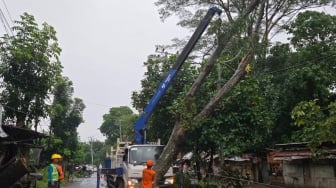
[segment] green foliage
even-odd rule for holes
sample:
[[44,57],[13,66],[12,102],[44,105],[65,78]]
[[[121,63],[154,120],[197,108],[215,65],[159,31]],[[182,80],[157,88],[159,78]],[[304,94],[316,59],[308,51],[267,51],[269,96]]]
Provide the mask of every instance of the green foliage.
[[[171,1],[157,0],[156,5],[160,7],[159,12],[163,20],[175,14],[180,17],[180,26],[188,28],[195,28],[201,17],[210,6],[217,6],[224,11],[220,21],[213,23],[206,34],[206,40],[201,40],[198,48],[204,54],[198,59],[192,59],[201,62],[201,69],[204,61],[210,60],[207,68],[213,68],[211,63],[218,62],[218,73],[200,72],[207,76],[206,81],[202,80],[202,87],[192,99],[181,98],[176,100],[181,92],[175,91],[172,95],[177,95],[169,100],[158,114],[153,114],[152,120],[171,109],[177,110],[177,114],[165,116],[155,123],[155,127],[160,127],[160,131],[150,131],[156,134],[163,131],[162,121],[167,122],[166,117],[170,117],[171,125],[182,122],[186,129],[179,129],[179,141],[174,134],[168,145],[179,150],[186,147],[214,152],[220,145],[224,145],[224,154],[237,154],[247,151],[259,151],[266,146],[279,142],[291,141],[302,130],[294,125],[290,117],[291,110],[298,102],[317,98],[324,104],[328,103],[334,96],[329,89],[335,86],[335,66],[332,60],[324,57],[333,57],[334,52],[332,36],[333,26],[328,27],[332,32],[318,32],[319,26],[312,28],[315,32],[310,32],[309,28],[305,28],[310,24],[293,24],[289,34],[293,35],[291,43],[278,45],[268,54],[269,40],[276,27],[288,23],[288,19],[305,9],[324,5],[333,1],[312,1],[308,0],[296,1],[228,1],[224,3],[220,1],[193,0],[187,1]],[[143,98],[148,99],[148,95],[158,84],[160,74],[155,74],[154,70],[161,73],[160,64],[153,62],[145,65],[151,67],[143,85]],[[232,77],[233,73],[237,73],[237,65],[248,52],[253,52],[253,58],[256,62],[249,62],[253,69],[249,75],[243,79],[243,74],[233,74],[238,76]],[[200,121],[192,117],[203,109],[207,112],[215,112]],[[229,95],[225,100],[206,106],[214,95],[220,99]],[[300,36],[301,31],[309,31],[303,34],[313,34],[311,38],[320,37],[324,40],[307,40],[311,37]],[[162,160],[169,164],[172,155],[165,151]],[[149,101],[133,99],[137,108],[141,109],[142,105],[137,105],[139,101]],[[183,141],[188,141],[187,145],[176,146]],[[226,88],[220,89],[228,79],[225,86],[235,86]],[[272,73],[281,71],[283,68],[283,73],[271,75]],[[235,56],[232,54],[238,54],[236,58],[227,58]],[[306,23],[313,19],[306,19]],[[219,90],[223,92],[215,95]],[[174,104],[173,108],[168,106]],[[332,21],[330,24],[335,25]],[[333,19],[325,19],[329,21]]]
[[[198,148],[214,148],[212,149],[223,147],[222,153],[223,151],[227,154],[239,154],[248,150],[256,150],[261,149],[266,146],[269,135],[274,124],[273,119],[275,114],[270,111],[266,100],[262,92],[263,92],[262,88],[258,86],[253,78],[246,78],[245,80],[241,81],[233,91],[228,99],[221,102],[209,120],[190,134],[190,141],[195,140],[193,145],[197,145]],[[191,139],[196,137],[199,139]]]
[[80,164],[91,164],[92,160],[91,155],[91,144],[92,144],[93,164],[97,166],[98,168],[99,164],[104,164],[105,155],[106,157],[106,152],[110,151],[110,148],[111,146],[102,142],[96,140],[92,140],[92,143],[91,141],[86,143],[84,142],[79,142],[78,144],[78,148],[77,148],[73,158],[71,158],[71,162],[77,163]]
[[[37,181],[36,182],[36,188],[43,188],[47,187],[48,183],[48,168],[47,166],[43,168],[42,168],[37,172],[41,174],[42,174],[42,179]],[[68,182],[67,178],[65,178],[65,179],[61,181],[61,187],[65,186]],[[67,175],[68,171],[65,171],[65,177],[67,177]]]
[[[335,86],[334,42],[334,17],[328,15],[311,12],[301,13],[295,21],[286,28],[288,33],[292,35],[291,42],[287,44],[277,44],[270,50],[270,54],[265,54],[268,45],[268,37],[261,41],[262,35],[268,36],[271,29],[262,24],[261,29],[256,31],[263,34],[254,37],[250,37],[258,23],[257,19],[260,9],[256,9],[246,18],[239,20],[234,20],[228,12],[234,10],[240,14],[246,12],[246,7],[251,1],[243,3],[233,2],[227,7],[219,2],[212,2],[199,0],[185,1],[169,1],[157,0],[156,5],[160,6],[160,14],[163,19],[175,14],[181,17],[180,25],[189,28],[194,28],[197,24],[200,17],[210,5],[217,5],[224,9],[228,20],[223,19],[222,23],[216,22],[210,28],[208,36],[217,35],[216,45],[225,44],[229,47],[217,61],[223,65],[217,73],[211,72],[194,98],[187,100],[183,96],[187,88],[182,86],[189,86],[199,71],[190,66],[184,68],[192,74],[181,73],[185,79],[176,79],[173,86],[160,102],[150,121],[150,132],[155,134],[159,133],[165,138],[170,135],[172,126],[176,119],[181,120],[187,131],[186,139],[188,143],[184,147],[216,150],[220,145],[224,145],[224,153],[229,154],[237,154],[247,151],[257,151],[275,143],[293,141],[300,141],[296,136],[303,130],[293,124],[290,114],[295,105],[302,101],[317,99],[324,106],[336,97],[331,91]],[[192,119],[209,101],[222,85],[223,80],[228,80],[246,50],[252,48],[256,52],[257,60],[252,66],[254,70],[230,92],[230,96],[219,103],[213,114],[207,119],[198,120]],[[137,109],[142,109],[167,71],[171,61],[171,58],[163,59],[164,63],[155,58],[149,58],[145,64],[147,68],[146,77],[142,82],[142,92],[132,94],[133,104]],[[308,7],[323,5],[332,1],[277,1],[264,6],[272,6],[278,11],[273,15],[289,16]],[[209,43],[203,42],[203,48],[198,49],[212,48]],[[230,40],[229,35],[234,36],[236,40]],[[191,11],[196,6],[197,12]],[[281,22],[270,22],[275,25]],[[236,53],[238,58],[233,58]],[[180,87],[174,86],[178,83]],[[260,4],[259,8],[264,7]]]
[[43,118],[47,117],[48,107],[45,102],[49,97],[56,82],[57,78],[61,73],[62,67],[59,60],[61,50],[58,46],[56,32],[53,27],[45,23],[40,30],[33,16],[25,13],[21,17],[21,21],[16,21],[13,28],[15,36],[10,36],[6,34],[1,38],[0,45],[0,56],[1,60],[0,71],[0,75],[3,81],[0,86],[2,88],[1,95],[1,103],[4,104],[5,114],[5,118],[16,119],[19,126],[23,126],[35,121],[35,126],[39,122],[39,118]]
[[[181,176],[178,172],[176,175],[175,173],[174,180],[173,188],[186,187],[191,187],[191,181],[188,175],[184,174],[183,173],[183,182],[181,182],[182,180],[180,180]],[[182,183],[182,185],[180,184]]]
[[336,37],[336,16],[328,15],[322,12],[310,11],[306,11],[299,14],[295,20],[290,25],[286,26],[288,32],[294,36],[290,39],[293,46],[297,48],[310,47],[318,53],[322,53],[330,48],[329,44],[334,44]]
[[118,107],[114,107],[110,108],[109,113],[103,115],[103,122],[99,129],[103,135],[107,137],[107,141],[109,144],[116,143],[117,139],[121,136],[123,141],[133,141],[134,137],[133,129],[132,125],[133,126],[137,118],[137,117],[129,107],[125,106],[122,106]]
[[50,128],[53,135],[52,144],[48,145],[50,146],[48,153],[50,154],[54,152],[62,153],[66,157],[73,158],[75,154],[78,147],[78,134],[77,129],[79,125],[83,122],[82,112],[85,110],[85,106],[82,100],[78,98],[72,98],[74,90],[72,86],[72,82],[66,77],[59,77],[57,84],[54,90],[54,95],[53,102],[50,108]]
[[[217,21],[211,24],[210,28],[206,34],[207,42],[200,41],[201,47],[195,49],[208,49],[207,52],[211,51],[213,42],[210,37],[215,35],[215,41],[216,45],[226,45],[226,49],[216,62],[221,63],[225,66],[218,65],[218,73],[212,71],[205,82],[203,80],[202,87],[193,99],[187,100],[183,97],[177,100],[172,100],[174,107],[168,107],[176,112],[173,117],[179,118],[187,129],[188,135],[186,139],[190,145],[203,148],[212,148],[224,143],[226,152],[231,153],[239,153],[251,149],[263,148],[268,141],[277,121],[275,121],[277,115],[283,115],[281,109],[277,106],[281,101],[273,102],[274,94],[279,99],[282,87],[278,86],[274,92],[271,86],[257,85],[259,83],[269,83],[276,79],[278,81],[282,81],[282,77],[257,79],[253,75],[245,80],[240,84],[231,92],[231,96],[225,101],[221,101],[215,111],[209,118],[200,120],[192,118],[207,105],[209,101],[223,84],[223,80],[227,80],[231,77],[232,73],[246,51],[252,48],[256,52],[258,57],[263,57],[264,52],[268,44],[268,36],[271,29],[270,25],[277,25],[282,16],[288,16],[295,13],[298,10],[313,6],[319,6],[329,2],[325,1],[314,2],[310,1],[288,1],[284,2],[276,1],[271,4],[265,4],[269,9],[262,12],[265,14],[279,16],[279,20],[267,20],[268,26],[263,24],[263,17],[258,18],[262,7],[264,2],[257,2],[259,8],[254,8],[248,16],[235,19],[235,13],[242,15],[249,11],[248,8],[253,1],[239,2],[232,2],[225,4],[218,2],[211,2],[202,0],[182,1],[169,1],[157,0],[156,5],[160,7],[159,12],[163,20],[173,15],[178,15],[181,20],[179,23],[182,27],[192,28],[196,27],[201,17],[210,6],[217,6],[223,10],[224,18],[222,17],[222,22]],[[287,56],[290,52],[289,44],[280,46],[281,51],[275,49],[273,58],[278,61],[269,65],[265,61],[263,67],[259,68],[259,64],[255,65],[257,71],[274,70],[278,67],[284,67],[283,60],[287,60]],[[286,116],[287,120],[290,119],[288,115],[290,112],[287,107]],[[198,9],[193,12],[195,5]],[[269,11],[274,8],[277,12]],[[265,88],[268,93],[263,93]],[[153,114],[153,119],[158,115]],[[283,55],[278,58],[278,54]]]
[[42,180],[40,180],[36,182],[36,187],[39,188],[43,188],[47,186],[48,184],[48,177],[47,172],[48,174],[47,167],[40,169],[39,172],[40,173],[42,174]]
[[[149,140],[155,140],[160,138],[163,143],[167,143],[174,125],[176,119],[181,118],[176,116],[177,115],[176,110],[180,108],[181,97],[185,96],[186,90],[191,84],[197,72],[196,67],[192,66],[189,62],[185,62],[177,75],[171,84],[167,91],[158,103],[149,121],[147,126],[149,130],[147,132]],[[132,97],[133,102],[133,106],[140,111],[145,108],[150,99],[154,94],[158,86],[172,66],[175,62],[177,57],[174,55],[168,57],[166,56],[162,57],[158,57],[154,56],[149,56],[148,60],[144,64],[148,70],[145,73],[145,78],[141,82],[142,90],[138,92],[133,92]],[[179,115],[183,114],[184,116],[188,115],[185,113],[179,113]]]
[[323,108],[317,104],[317,101],[303,101],[296,105],[292,112],[292,117],[295,121],[295,124],[303,129],[303,130],[300,136],[302,140],[308,142],[311,147],[315,149],[319,146],[324,142],[331,142],[336,143],[336,138],[335,134],[336,128],[336,102],[332,102],[325,108]]
[[[327,30],[332,30],[334,20],[336,17],[316,12],[308,11],[300,14],[296,20],[287,27],[290,34],[292,34],[291,43],[297,52],[273,50],[273,54],[280,52],[286,56],[275,55],[271,57],[270,68],[274,61],[277,62],[277,56],[284,60],[281,66],[278,66],[277,74],[272,75],[272,83],[275,90],[273,99],[277,100],[277,106],[276,110],[277,114],[276,126],[273,131],[274,138],[280,142],[307,141],[307,138],[302,137],[302,128],[295,126],[291,118],[291,112],[296,105],[302,102],[316,100],[319,105],[326,106],[335,99],[335,93],[332,91],[336,82],[336,75],[333,67],[335,63],[334,58],[335,41],[329,39],[334,37],[334,32],[327,32]],[[295,123],[301,124],[299,121]],[[305,32],[309,30],[309,33]]]
[[[110,145],[107,145],[103,142],[98,141],[96,140],[91,141],[93,142],[87,143],[90,144],[90,148],[92,143],[93,160],[93,164],[97,166],[98,167],[101,163],[103,166],[107,151],[110,151]],[[91,159],[89,163],[90,165],[91,161]],[[88,153],[90,152],[85,152]],[[91,148],[90,149],[91,151]]]

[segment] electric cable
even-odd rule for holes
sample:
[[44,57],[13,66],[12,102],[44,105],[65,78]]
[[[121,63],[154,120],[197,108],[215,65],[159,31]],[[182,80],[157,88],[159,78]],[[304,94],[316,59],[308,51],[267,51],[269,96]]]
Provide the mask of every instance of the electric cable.
[[260,76],[266,74],[272,74],[285,71],[299,67],[310,64],[312,64],[317,61],[320,60],[325,60],[331,57],[334,57],[335,55],[336,54],[331,54],[326,56],[320,57],[318,57],[309,61],[303,63],[297,64],[281,69],[271,71],[267,71],[259,73],[260,74],[256,76]]
[[2,11],[0,7],[0,13],[1,11],[0,15],[0,19],[3,25],[5,31],[8,36],[10,32],[9,32],[7,27],[6,26],[5,22],[2,15]]
[[14,22],[9,11],[6,3],[5,0],[2,0],[5,8],[7,12],[9,19],[11,22],[11,23],[15,23]]
[[13,32],[3,12],[1,8],[0,9],[0,14],[1,20],[5,29],[7,34],[10,36],[14,36]]

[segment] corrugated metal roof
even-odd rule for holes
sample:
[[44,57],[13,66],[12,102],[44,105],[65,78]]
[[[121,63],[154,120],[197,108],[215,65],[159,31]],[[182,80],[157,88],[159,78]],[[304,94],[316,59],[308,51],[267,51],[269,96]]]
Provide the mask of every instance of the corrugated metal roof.
[[[277,144],[277,146],[281,146],[281,149],[275,150],[268,152],[269,160],[270,161],[287,161],[296,160],[309,159],[313,158],[313,153],[307,145],[307,143],[291,143],[287,144]],[[322,159],[335,159],[336,157],[336,145],[334,144],[327,143],[321,145],[320,156],[317,158]]]

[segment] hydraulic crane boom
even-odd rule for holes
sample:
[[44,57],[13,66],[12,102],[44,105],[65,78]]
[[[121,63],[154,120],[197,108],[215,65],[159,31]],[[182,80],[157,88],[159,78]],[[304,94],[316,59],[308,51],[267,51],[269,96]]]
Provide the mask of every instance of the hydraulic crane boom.
[[135,134],[135,144],[145,144],[146,142],[145,134],[148,120],[157,104],[170,85],[172,81],[179,71],[181,67],[190,53],[210,22],[215,13],[221,14],[222,11],[216,7],[211,7],[207,12],[207,13],[201,21],[192,36],[174,64],[171,70],[167,74],[166,76],[161,82],[155,93],[145,108],[143,112],[137,121],[134,126]]

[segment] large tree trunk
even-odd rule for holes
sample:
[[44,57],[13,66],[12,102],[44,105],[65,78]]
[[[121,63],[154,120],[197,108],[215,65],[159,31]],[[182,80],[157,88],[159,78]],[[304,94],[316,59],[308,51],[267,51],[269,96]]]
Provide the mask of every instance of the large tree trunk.
[[[240,37],[239,32],[246,32],[251,40],[249,50],[239,64],[231,78],[219,90],[202,110],[202,111],[195,115],[191,121],[197,122],[198,123],[207,118],[222,99],[227,96],[234,86],[244,77],[246,65],[252,60],[256,46],[253,46],[261,40],[265,44],[264,48],[266,48],[268,43],[269,37],[271,30],[275,28],[284,17],[295,15],[300,10],[306,9],[315,5],[314,3],[293,3],[285,1],[252,0],[254,1],[247,1],[251,3],[245,7],[241,7],[242,10],[240,15],[235,20],[231,14],[229,4],[220,4],[227,16],[230,26],[222,33],[218,35],[218,45],[211,56],[198,77],[194,82],[186,96],[185,101],[192,101],[195,94],[211,71],[217,60],[220,56],[223,50],[232,40],[234,35]],[[161,178],[166,173],[170,166],[174,161],[184,143],[187,130],[183,125],[184,118],[176,121],[170,138],[155,168],[157,171],[157,179]],[[246,22],[246,18],[255,10],[259,10],[253,15],[255,18],[255,22]],[[242,31],[247,24],[249,31]],[[260,28],[263,23],[265,28]]]
[[180,121],[176,121],[171,135],[167,145],[166,146],[162,154],[161,155],[159,160],[155,166],[155,171],[156,169],[158,179],[160,179],[160,177],[163,177],[175,160],[178,153],[181,149],[180,147],[183,147],[183,144],[185,140],[185,135],[186,131],[183,125]]
[[[231,20],[231,25],[228,30],[218,37],[218,39],[220,42],[217,47],[214,51],[198,77],[194,82],[186,96],[186,101],[193,101],[193,98],[205,79],[209,74],[220,56],[223,50],[232,39],[237,33],[241,24],[246,18],[249,14],[259,6],[260,0],[254,0],[247,6],[245,10],[235,21]],[[176,121],[172,132],[169,140],[154,169],[157,171],[157,176],[156,181],[162,178],[176,159],[177,154],[182,150],[183,144],[185,141],[186,129],[182,123],[183,119]],[[244,77],[246,65],[250,62],[253,56],[252,50],[247,53],[239,64],[235,72],[232,76],[227,82],[209,102],[203,109],[203,110],[196,115],[192,121],[199,122],[199,120],[207,118],[222,98],[228,95],[232,88]],[[193,104],[189,104],[190,106]]]
[[[184,125],[181,121],[176,121],[171,135],[169,140],[160,158],[157,162],[155,169],[157,173],[157,179],[161,179],[176,159],[177,154],[183,149],[181,149],[184,145],[186,132],[187,130]],[[222,98],[227,96],[234,86],[244,77],[246,65],[250,62],[253,56],[251,51],[245,55],[245,56],[239,64],[235,72],[225,85],[221,88],[218,92],[209,102],[203,109],[203,110],[194,117],[194,121],[198,121],[199,118],[206,119],[211,113]],[[186,98],[190,98],[190,96],[186,96]]]

